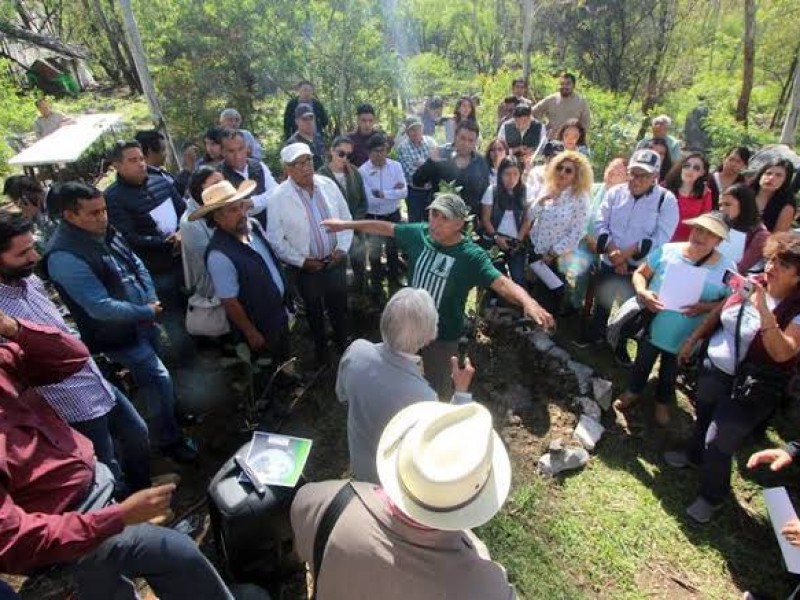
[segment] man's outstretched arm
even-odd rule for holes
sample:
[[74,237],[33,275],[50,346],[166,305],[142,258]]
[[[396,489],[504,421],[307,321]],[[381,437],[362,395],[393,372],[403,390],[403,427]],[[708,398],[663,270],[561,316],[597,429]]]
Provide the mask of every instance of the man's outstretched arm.
[[347,229],[351,229],[359,232],[387,237],[394,237],[395,224],[389,222],[377,220],[362,220],[352,221],[337,219],[327,219],[321,223],[327,230],[336,233]]

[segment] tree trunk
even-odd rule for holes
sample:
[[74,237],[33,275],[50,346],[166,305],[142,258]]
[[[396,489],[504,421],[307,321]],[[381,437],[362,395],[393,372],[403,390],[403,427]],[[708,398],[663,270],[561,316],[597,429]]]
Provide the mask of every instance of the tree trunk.
[[110,65],[106,65],[102,60],[101,63],[106,71],[113,79],[118,80],[120,74],[132,92],[137,92],[141,93],[141,86],[137,78],[131,72],[130,63],[123,54],[119,44],[119,37],[112,28],[110,23],[103,8],[100,0],[91,0],[102,29],[105,33],[111,53],[116,64]]
[[122,23],[120,21],[116,9],[115,4],[112,0],[108,0],[108,7],[110,12],[106,13],[110,29],[120,51],[125,58],[120,64],[122,70],[132,94],[140,93],[144,93],[145,91],[131,48]]
[[50,49],[60,54],[75,58],[83,59],[87,59],[91,58],[91,54],[87,48],[66,43],[58,39],[21,28],[5,20],[0,20],[0,32],[6,35],[10,38],[25,42],[37,46]]
[[[529,81],[531,69],[531,52],[533,28],[534,8],[534,0],[522,0],[522,11],[523,25],[522,48],[523,77],[529,90],[531,90],[530,81]],[[533,92],[529,91],[529,95]]]
[[793,56],[786,79],[781,89],[781,92],[776,107],[770,122],[769,128],[772,129],[776,128],[786,108],[786,104],[788,97],[792,90],[792,84],[800,55],[800,44],[798,44]]
[[755,41],[756,33],[755,29],[756,9],[756,4],[755,0],[744,0],[745,16],[744,47],[743,81],[740,95],[738,100],[735,117],[737,121],[747,124],[750,98],[753,84],[755,49]]
[[795,61],[794,78],[790,105],[783,126],[781,134],[780,142],[794,148],[796,131],[800,120],[800,61]]

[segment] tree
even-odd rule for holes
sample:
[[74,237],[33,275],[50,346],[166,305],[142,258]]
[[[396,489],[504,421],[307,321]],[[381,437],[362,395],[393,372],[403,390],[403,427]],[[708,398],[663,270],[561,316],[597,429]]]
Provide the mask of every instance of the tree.
[[795,65],[791,99],[788,111],[782,128],[780,142],[794,148],[796,131],[800,120],[800,61],[795,60]]
[[744,45],[743,58],[743,78],[741,90],[736,108],[736,120],[746,125],[747,123],[751,94],[753,86],[754,64],[755,60],[756,20],[756,4],[755,0],[744,0],[744,36],[743,41]]

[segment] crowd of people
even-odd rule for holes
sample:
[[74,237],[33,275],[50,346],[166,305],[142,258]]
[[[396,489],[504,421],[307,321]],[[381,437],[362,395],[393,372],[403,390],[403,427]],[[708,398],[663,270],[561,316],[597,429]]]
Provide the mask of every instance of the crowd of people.
[[[631,370],[627,388],[613,403],[623,421],[642,396],[658,359],[655,422],[667,426],[676,402],[676,379],[682,364],[699,361],[695,430],[687,450],[666,452],[667,465],[697,467],[699,492],[686,514],[701,524],[709,521],[730,495],[731,457],[776,412],[800,354],[800,234],[791,230],[795,215],[795,166],[784,157],[760,161],[748,147],[733,147],[714,171],[703,153],[682,147],[664,114],[652,119],[652,129],[627,156],[614,157],[596,183],[591,162],[590,105],[577,93],[575,76],[564,72],[557,92],[533,103],[521,78],[497,109],[496,129],[480,136],[477,98],[458,97],[452,117],[443,116],[443,100],[430,97],[421,114],[408,116],[395,139],[380,129],[372,105],[358,105],[354,132],[333,134],[325,107],[305,80],[284,109],[281,173],[271,173],[256,135],[244,128],[238,111],[227,107],[204,135],[202,157],[186,152],[180,173],[166,171],[166,139],[157,131],[142,131],[113,147],[109,157],[117,176],[105,190],[75,180],[47,189],[27,175],[8,178],[3,191],[17,207],[0,211],[0,412],[5,461],[0,462],[0,572],[23,573],[54,563],[74,563],[80,598],[132,597],[131,577],[144,576],[160,598],[179,598],[188,585],[199,598],[233,597],[212,566],[186,537],[162,526],[178,476],[151,477],[150,448],[180,463],[192,463],[203,449],[185,433],[172,376],[161,356],[162,326],[180,361],[192,362],[198,338],[231,339],[282,366],[295,354],[290,323],[303,313],[316,365],[338,364],[336,395],[348,408],[347,433],[353,482],[311,482],[298,491],[291,514],[298,552],[313,567],[319,598],[406,597],[514,598],[508,578],[469,529],[485,523],[501,508],[510,487],[510,462],[488,411],[468,393],[475,367],[458,352],[468,295],[479,287],[492,304],[512,304],[545,331],[567,318],[581,322],[575,344],[585,349],[611,343],[618,364]],[[697,303],[668,310],[659,293],[674,265],[703,270],[704,283]],[[147,413],[147,423],[124,393],[103,375],[92,356],[103,356],[130,371]],[[351,297],[380,314],[380,343],[350,337]],[[46,286],[52,284],[81,334],[75,339]],[[755,455],[750,462],[782,466],[792,459],[778,452]],[[800,546],[800,522],[787,528],[787,539]],[[303,375],[288,367],[280,375],[294,383]]]

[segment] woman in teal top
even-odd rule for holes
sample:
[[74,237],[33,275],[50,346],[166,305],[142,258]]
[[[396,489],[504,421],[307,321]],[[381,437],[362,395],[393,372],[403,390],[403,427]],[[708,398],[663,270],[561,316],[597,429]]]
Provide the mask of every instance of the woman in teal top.
[[[633,274],[633,285],[641,302],[649,311],[656,313],[645,337],[639,341],[636,358],[627,389],[613,405],[618,410],[626,410],[640,399],[656,360],[660,356],[660,366],[656,398],[655,420],[661,425],[666,425],[670,419],[669,408],[675,401],[675,382],[678,368],[676,356],[681,346],[705,317],[729,292],[722,279],[727,268],[736,272],[736,265],[717,250],[717,246],[728,236],[728,227],[724,218],[720,213],[708,213],[683,222],[692,228],[688,242],[669,243],[651,252],[646,261]],[[659,293],[667,268],[671,265],[680,263],[697,266],[708,271],[699,301],[681,311],[666,310],[659,298]]]

